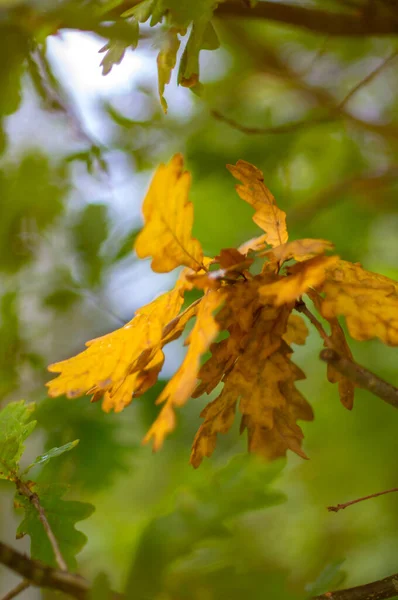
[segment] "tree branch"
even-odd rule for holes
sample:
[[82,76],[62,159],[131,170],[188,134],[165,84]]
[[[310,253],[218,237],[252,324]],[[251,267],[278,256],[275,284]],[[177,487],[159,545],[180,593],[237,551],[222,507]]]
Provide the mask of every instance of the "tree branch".
[[347,36],[351,37],[377,35],[390,35],[398,33],[398,21],[389,15],[378,12],[374,14],[367,14],[365,10],[352,12],[340,13],[294,5],[265,1],[258,2],[255,7],[251,8],[236,0],[231,0],[220,3],[216,11],[216,16],[263,19],[306,29],[314,33],[332,36]]
[[25,590],[31,585],[29,581],[25,579],[16,586],[11,590],[4,596],[3,596],[1,600],[11,600]]
[[308,308],[303,301],[297,301],[295,305],[295,309],[299,312],[303,313],[310,321],[313,324],[324,341],[326,346],[334,353],[333,345],[329,336],[328,336],[319,320],[318,320]]
[[86,600],[89,588],[89,584],[85,579],[77,575],[67,572],[54,569],[45,565],[39,561],[32,559],[1,542],[0,543],[0,563],[6,566],[23,577],[33,585],[39,587],[58,590],[70,595],[79,600]]
[[398,409],[398,388],[385,381],[370,371],[346,358],[339,355],[333,348],[329,347],[321,351],[320,356],[321,360],[331,364],[334,368],[361,388],[365,389],[376,395],[389,404]]
[[376,493],[365,496],[345,503],[336,505],[337,506],[330,506],[328,507],[328,511],[333,512],[337,512],[357,503],[383,495],[394,492],[398,492],[398,488],[394,488],[392,489],[391,489]]
[[65,571],[69,570],[63,557],[59,547],[58,542],[51,528],[44,510],[40,503],[38,495],[30,490],[29,486],[24,482],[19,479],[15,481],[18,492],[26,497],[31,503],[37,511],[40,520],[44,528],[46,534],[49,540],[54,553],[57,564],[61,570]]
[[329,592],[315,597],[313,600],[385,600],[398,595],[398,573],[396,574],[368,584],[334,592]]

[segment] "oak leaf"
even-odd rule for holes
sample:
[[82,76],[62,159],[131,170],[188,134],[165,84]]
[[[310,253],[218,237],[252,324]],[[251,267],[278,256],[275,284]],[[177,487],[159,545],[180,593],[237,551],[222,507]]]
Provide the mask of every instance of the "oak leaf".
[[144,438],[144,443],[153,438],[154,451],[162,446],[164,439],[175,427],[175,408],[183,406],[192,394],[196,384],[201,357],[209,348],[219,331],[219,326],[214,316],[214,312],[220,307],[224,300],[223,290],[210,290],[203,298],[200,303],[195,324],[187,340],[189,347],[182,364],[165,388],[157,400],[156,404],[165,403],[157,418]]
[[398,345],[398,284],[387,277],[364,270],[360,266],[344,261],[340,261],[327,269],[327,276],[322,288],[325,297],[322,303],[321,311],[323,316],[328,319],[341,315],[345,317],[349,333],[353,338],[361,341],[378,337],[386,344],[392,346]]
[[280,276],[278,280],[260,287],[259,292],[261,296],[264,300],[272,300],[276,307],[294,301],[305,293],[309,288],[316,287],[323,283],[326,277],[326,269],[338,261],[338,257],[334,256],[329,257],[325,256],[318,256],[311,259],[296,264],[288,269],[288,276]]
[[265,239],[268,244],[274,247],[286,243],[288,239],[288,235],[286,225],[286,214],[277,207],[274,196],[272,194],[264,184],[263,173],[258,169],[246,161],[240,160],[234,165],[227,165],[228,169],[235,178],[242,182],[243,185],[237,185],[236,190],[241,198],[253,206],[255,213],[253,217],[253,221],[266,232]]
[[152,257],[152,270],[161,273],[170,271],[179,266],[185,265],[196,271],[202,269],[203,255],[200,243],[191,234],[193,222],[193,204],[187,199],[191,183],[191,177],[189,172],[183,170],[183,156],[177,153],[167,165],[161,164],[158,168],[151,183],[143,204],[144,226],[137,238],[135,245],[135,249],[139,258]]
[[309,333],[308,329],[303,319],[300,315],[296,315],[291,313],[289,316],[287,323],[287,328],[283,338],[288,345],[294,343],[298,345],[305,345],[307,337]]
[[163,365],[162,340],[164,327],[179,313],[182,305],[185,288],[184,280],[179,280],[173,290],[162,295],[136,312],[136,316],[120,329],[86,343],[87,349],[72,358],[48,366],[50,372],[61,373],[58,377],[47,383],[49,396],[54,397],[63,394],[70,398],[85,394],[94,394],[94,401],[105,395],[104,400],[104,409],[108,411],[113,409],[118,412],[131,402],[133,393],[138,393],[143,384],[143,379],[149,377],[152,381],[154,373],[158,373]]
[[283,244],[258,255],[261,256],[268,256],[282,264],[286,260],[294,259],[299,262],[305,261],[317,255],[323,254],[326,250],[332,250],[334,246],[331,242],[321,239],[307,239],[297,240]]

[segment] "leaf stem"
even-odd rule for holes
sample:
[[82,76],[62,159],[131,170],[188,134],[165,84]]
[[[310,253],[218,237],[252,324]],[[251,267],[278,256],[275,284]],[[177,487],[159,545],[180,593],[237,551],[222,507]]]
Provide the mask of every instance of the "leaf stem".
[[328,336],[319,320],[315,317],[302,300],[296,302],[295,309],[299,312],[303,313],[310,321],[313,324],[324,341],[326,346],[331,349],[333,349],[333,345],[329,336]]
[[63,557],[59,547],[58,542],[52,530],[44,510],[40,503],[39,497],[36,493],[32,492],[27,484],[18,478],[16,482],[17,489],[21,494],[25,496],[38,512],[39,519],[41,522],[52,547],[57,565],[63,571],[67,571],[68,569],[67,565]]
[[331,506],[327,507],[328,511],[333,512],[337,512],[346,508],[347,507],[360,502],[393,492],[398,492],[398,488],[394,488],[387,490],[368,495],[348,502],[334,506]]
[[330,364],[338,371],[357,385],[362,388],[367,390],[376,395],[389,404],[398,409],[398,388],[385,381],[367,369],[357,364],[345,357],[340,356],[329,344],[329,347],[321,351],[320,356],[321,360]]

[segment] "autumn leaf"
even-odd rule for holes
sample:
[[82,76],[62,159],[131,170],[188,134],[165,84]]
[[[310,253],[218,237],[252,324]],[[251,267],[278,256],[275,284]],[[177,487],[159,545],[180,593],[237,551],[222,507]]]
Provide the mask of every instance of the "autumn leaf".
[[364,270],[360,266],[344,261],[340,261],[327,269],[327,276],[322,289],[325,296],[321,308],[322,315],[328,319],[342,315],[346,318],[347,327],[351,336],[359,341],[371,339],[377,337],[386,344],[392,346],[398,345],[398,283],[384,276]]
[[177,282],[173,290],[162,295],[137,311],[134,319],[116,331],[86,343],[87,349],[74,357],[48,366],[50,372],[61,373],[58,377],[47,384],[49,396],[55,397],[63,394],[70,398],[85,394],[93,394],[95,401],[104,395],[104,409],[108,411],[113,408],[117,413],[131,402],[133,393],[139,393],[145,385],[145,379],[149,379],[154,383],[163,364],[162,342],[163,330],[170,320],[177,316],[181,308],[186,284],[184,277]]
[[179,266],[185,265],[196,271],[202,268],[203,255],[200,243],[191,236],[193,220],[193,204],[187,199],[191,183],[191,176],[187,171],[183,171],[183,156],[177,153],[167,165],[162,164],[158,168],[151,183],[143,204],[144,226],[137,238],[135,245],[135,249],[139,258],[152,257],[152,269],[158,273],[168,272]]
[[260,254],[260,256],[268,256],[274,260],[278,261],[280,264],[290,259],[294,259],[299,262],[305,261],[317,255],[323,254],[326,250],[332,250],[334,246],[331,242],[321,239],[300,239],[302,240],[297,240],[283,244]]
[[288,345],[294,343],[298,345],[305,345],[307,337],[309,333],[308,329],[303,319],[300,315],[296,315],[291,313],[288,318],[286,331],[283,336],[283,340],[284,339]]
[[[224,385],[221,394],[204,409],[200,415],[205,419],[194,440],[190,462],[197,468],[205,456],[210,456],[214,450],[218,433],[227,433],[233,422],[237,404],[242,415],[241,430],[248,429],[249,450],[269,458],[284,455],[288,448],[305,457],[301,449],[302,433],[296,422],[297,418],[312,419],[312,412],[308,404],[294,386],[294,381],[305,376],[290,360],[291,350],[282,340],[287,324],[290,308],[264,307],[257,317],[251,333],[246,339],[245,347],[239,349],[238,356],[229,372],[223,377]],[[256,386],[250,385],[255,380]]]
[[215,291],[211,290],[202,298],[196,317],[196,321],[187,341],[189,347],[183,363],[166,386],[157,400],[157,404],[165,403],[157,418],[144,438],[144,442],[148,442],[153,438],[153,446],[155,451],[161,447],[165,438],[175,427],[175,408],[183,406],[192,394],[196,384],[201,357],[207,350],[219,331],[219,327],[214,317],[214,312],[220,307],[224,300],[223,290]]
[[288,269],[288,276],[280,276],[278,280],[260,287],[259,292],[262,298],[267,301],[271,299],[275,306],[279,306],[294,301],[306,292],[309,288],[318,286],[323,283],[326,277],[326,269],[338,261],[338,257],[334,256],[329,257],[323,256],[318,256],[311,259],[296,264]]
[[236,190],[241,198],[253,206],[255,213],[253,217],[253,221],[266,232],[265,240],[270,245],[274,247],[286,243],[288,238],[286,226],[286,214],[277,207],[274,197],[265,185],[262,172],[251,164],[240,159],[235,165],[227,165],[228,169],[235,178],[242,182],[243,185],[237,185]]

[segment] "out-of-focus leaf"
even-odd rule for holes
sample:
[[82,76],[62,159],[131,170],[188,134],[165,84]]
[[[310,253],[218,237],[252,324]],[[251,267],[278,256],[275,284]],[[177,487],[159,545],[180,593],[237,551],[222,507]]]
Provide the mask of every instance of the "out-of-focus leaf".
[[107,207],[102,204],[88,204],[80,214],[72,230],[73,237],[76,249],[79,255],[80,263],[83,268],[83,274],[89,286],[93,286],[98,285],[101,281],[103,262],[100,252],[101,247],[108,235],[108,214]]
[[178,37],[178,30],[172,28],[167,32],[162,44],[162,46],[157,58],[158,78],[158,86],[160,101],[164,112],[167,113],[168,106],[164,96],[165,87],[170,81],[172,72],[176,64],[177,54],[180,45],[180,41]]
[[43,301],[44,306],[60,311],[67,311],[77,301],[81,298],[79,287],[79,285],[75,280],[70,269],[66,267],[62,266],[57,268],[50,281],[51,285],[50,291],[44,296]]
[[112,600],[114,597],[110,586],[110,582],[109,578],[106,573],[100,572],[95,578],[92,585],[89,593],[88,600]]
[[50,482],[61,477],[66,479],[72,486],[78,486],[91,491],[95,491],[108,488],[118,474],[126,472],[130,456],[136,447],[131,443],[123,442],[122,435],[122,422],[114,415],[106,415],[100,408],[99,404],[89,404],[84,398],[71,402],[62,397],[55,399],[47,399],[39,403],[35,415],[40,427],[44,429],[46,434],[45,448],[49,449],[55,446],[61,446],[71,439],[77,438],[81,441],[71,454],[67,453],[46,465],[40,480]]
[[36,426],[36,421],[31,421],[31,415],[35,408],[35,404],[26,404],[24,400],[10,403],[0,411],[0,478],[12,480],[18,475],[20,459],[25,449],[24,442]]
[[0,348],[0,398],[4,397],[15,389],[19,381],[20,353],[22,350],[22,343],[20,339],[19,324],[19,319],[17,309],[17,294],[14,292],[8,292],[1,298],[0,309],[0,316],[1,320],[0,327],[0,337],[1,341]]
[[28,51],[28,39],[26,33],[14,25],[4,24],[2,23],[0,27],[0,85],[1,89],[0,104],[0,116],[13,114],[18,108],[21,100],[21,78],[23,70],[24,61]]
[[[175,562],[191,555],[200,544],[208,552],[210,548],[214,548],[221,563],[208,565],[208,571],[217,571],[219,567],[228,570],[232,578],[237,577],[235,565],[236,558],[226,555],[222,548],[223,541],[232,542],[232,534],[228,524],[247,511],[266,508],[284,501],[284,496],[269,488],[281,471],[285,463],[281,460],[271,465],[251,455],[243,455],[234,459],[221,468],[203,472],[199,476],[195,487],[190,491],[181,490],[173,511],[152,520],[143,532],[128,579],[126,595],[133,594],[137,598],[153,598],[161,591],[170,593],[172,597],[185,597],[184,587],[180,587],[176,572],[173,576],[172,568]],[[151,572],[156,571],[157,577],[152,577],[147,567],[151,563]],[[201,586],[191,585],[191,594]],[[230,596],[216,595],[221,598]],[[214,552],[210,555],[215,558]]]
[[63,208],[62,199],[67,188],[64,170],[51,166],[47,157],[37,152],[23,156],[17,167],[8,166],[7,170],[0,174],[0,195],[4,199],[0,204],[0,270],[13,273],[34,257],[36,251],[42,241],[41,232],[50,225],[61,212]]
[[102,67],[102,74],[107,75],[112,69],[114,65],[119,65],[123,59],[127,48],[132,47],[134,50],[137,46],[139,37],[139,27],[138,20],[132,18],[130,22],[131,30],[131,43],[128,44],[124,41],[115,39],[108,42],[98,51],[101,53],[106,52],[100,64]]
[[124,237],[118,244],[117,249],[115,253],[112,257],[112,262],[116,262],[123,259],[128,255],[132,253],[135,241],[141,229],[134,229],[124,236]]
[[24,473],[28,472],[32,468],[38,465],[44,465],[48,463],[51,459],[59,456],[71,450],[77,446],[79,442],[78,439],[63,445],[63,446],[59,447],[55,447],[44,453],[38,456],[33,463],[32,463],[25,469]]
[[186,87],[193,88],[193,91],[201,91],[194,89],[199,87],[199,55],[201,50],[214,50],[218,48],[220,44],[216,33],[212,24],[209,19],[211,18],[211,12],[207,18],[203,17],[193,23],[192,29],[181,58],[178,76],[178,83]]
[[325,567],[316,579],[312,582],[306,585],[305,590],[311,597],[323,594],[327,597],[326,593],[341,586],[346,578],[346,572],[341,568],[346,559],[338,559],[326,565]]
[[[75,556],[83,547],[87,540],[86,536],[81,532],[75,529],[75,523],[88,518],[93,513],[94,508],[91,504],[74,501],[66,501],[62,499],[67,490],[67,486],[57,485],[41,485],[35,484],[32,488],[32,492],[36,493],[45,512],[51,528],[58,542],[60,550],[69,568],[73,570],[77,567]],[[25,515],[17,530],[17,539],[29,534],[31,540],[31,556],[49,565],[56,567],[56,563],[51,545],[40,520],[38,512],[27,497],[17,494],[15,502],[17,507],[25,509]]]

